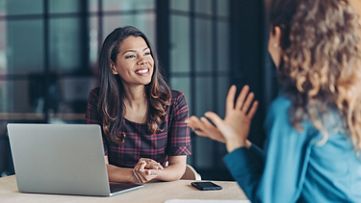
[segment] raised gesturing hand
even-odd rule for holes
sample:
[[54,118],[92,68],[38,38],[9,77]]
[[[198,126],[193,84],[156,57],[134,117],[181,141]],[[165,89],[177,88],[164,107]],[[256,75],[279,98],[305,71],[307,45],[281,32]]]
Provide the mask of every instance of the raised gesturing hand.
[[206,137],[219,142],[225,143],[225,140],[221,132],[212,124],[204,117],[199,118],[195,116],[192,116],[186,121],[188,126],[198,135],[202,137]]
[[203,117],[199,119],[193,116],[188,119],[188,126],[192,128],[198,135],[207,137],[211,139],[226,143],[227,149],[229,151],[231,151],[238,147],[246,146],[248,145],[247,138],[249,133],[251,121],[257,109],[258,103],[257,101],[254,101],[254,94],[250,92],[248,86],[244,86],[241,91],[235,103],[234,101],[236,93],[236,87],[233,85],[229,90],[227,97],[226,104],[226,114],[224,119],[220,118],[217,114],[213,112],[208,112],[204,115],[216,125],[214,127],[207,119]]

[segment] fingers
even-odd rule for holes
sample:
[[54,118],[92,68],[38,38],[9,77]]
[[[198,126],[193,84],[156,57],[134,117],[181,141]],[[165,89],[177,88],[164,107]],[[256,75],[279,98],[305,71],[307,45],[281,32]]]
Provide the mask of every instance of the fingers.
[[195,116],[192,116],[188,118],[186,122],[188,126],[194,130],[194,129],[199,128],[199,126],[203,125],[202,124],[199,119]]
[[226,104],[226,114],[230,112],[234,109],[234,100],[236,92],[236,86],[234,85],[232,85],[229,90],[227,95]]
[[216,113],[212,112],[207,112],[206,114],[205,112],[205,116],[209,119],[215,124],[217,128],[221,128],[219,127],[223,125],[222,124],[223,121]]
[[203,123],[195,116],[191,116],[187,121],[187,125],[198,135],[202,136],[206,136],[207,133],[205,131],[205,127]]
[[242,108],[242,105],[243,107],[245,103],[244,102],[246,101],[244,101],[249,91],[249,86],[247,85],[245,85],[242,89],[237,99],[235,108],[237,109],[237,110]]
[[159,170],[147,169],[145,169],[144,173],[148,176],[157,176],[159,174]]
[[248,116],[249,119],[252,119],[253,118],[256,111],[258,107],[258,101],[255,101],[252,106],[247,116]]
[[204,117],[201,117],[201,121],[205,127],[204,130],[209,136],[211,136],[217,132],[219,130],[211,123],[210,123],[208,119]]
[[133,174],[138,183],[146,183],[157,177],[159,174],[160,170],[164,169],[163,168],[159,163],[151,159],[145,158],[141,158],[135,166],[133,170]]
[[145,162],[147,162],[147,164],[146,168],[149,169],[154,169],[159,170],[163,169],[163,166],[159,163],[151,159],[149,159]]
[[153,161],[146,167],[149,169],[153,169],[160,170],[164,169],[162,165],[160,163]]
[[145,167],[147,164],[145,161],[142,161],[140,160],[135,167],[136,172],[137,171],[141,171],[140,172],[144,171]]
[[201,117],[200,119],[194,116],[191,116],[187,121],[188,126],[191,127],[194,132],[198,135],[204,137],[206,137],[219,142],[225,142],[224,138],[222,134],[213,124],[209,122],[209,120],[204,117]]
[[162,165],[159,163],[151,159],[147,158],[140,158],[139,161],[147,163],[146,164],[144,168],[145,169],[153,169],[160,170],[164,169]]
[[150,170],[146,169],[142,172],[138,172],[138,174],[142,180],[142,183],[146,183],[152,180],[158,176],[160,171],[159,170],[155,170],[151,169]]
[[132,172],[135,179],[135,182],[140,184],[143,183],[144,183],[141,177],[140,178],[140,173],[139,175],[137,171],[136,173],[136,169],[135,171],[134,168]]
[[213,129],[211,130],[217,129],[213,126],[215,125],[212,125],[209,121],[209,120],[204,117],[201,117],[201,120],[205,127],[205,129]]
[[216,141],[224,143],[225,142],[224,138],[222,134],[214,125],[209,122],[209,120],[204,117],[202,117],[201,120],[204,124],[206,128],[205,127],[206,131],[207,135],[208,133],[208,137]]
[[139,161],[135,166],[133,170],[133,174],[140,183],[144,183],[147,182],[147,181],[142,174],[143,171],[144,173],[144,168],[146,164],[145,161]]
[[243,106],[239,109],[245,113],[249,110],[250,105],[254,99],[254,95],[251,91],[251,93],[249,93],[243,105]]
[[247,85],[242,88],[241,92],[238,97],[236,103],[236,107],[234,108],[241,110],[248,118],[252,119],[256,111],[258,106],[258,102],[256,101],[254,101],[254,96],[255,96],[253,92],[250,92],[250,88]]

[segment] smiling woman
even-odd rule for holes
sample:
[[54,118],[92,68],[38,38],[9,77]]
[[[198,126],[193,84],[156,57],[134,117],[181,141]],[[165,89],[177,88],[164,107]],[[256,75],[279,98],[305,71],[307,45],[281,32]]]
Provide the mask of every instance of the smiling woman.
[[119,74],[123,81],[130,85],[134,85],[141,84],[146,85],[151,82],[151,78],[153,71],[154,61],[152,56],[150,52],[150,49],[144,39],[141,37],[128,36],[122,43],[120,48],[121,52],[118,54],[115,62],[111,64],[112,72],[115,75]]
[[185,122],[188,116],[188,107],[183,93],[170,89],[160,73],[156,55],[145,35],[136,28],[130,26],[118,28],[108,35],[103,44],[100,56],[100,86],[92,91],[89,96],[86,118],[87,123],[96,123],[102,126],[105,155],[109,161],[107,165],[110,182],[129,182],[144,183],[154,180],[170,181],[179,179],[184,173],[186,166],[186,156],[191,154],[190,137]]

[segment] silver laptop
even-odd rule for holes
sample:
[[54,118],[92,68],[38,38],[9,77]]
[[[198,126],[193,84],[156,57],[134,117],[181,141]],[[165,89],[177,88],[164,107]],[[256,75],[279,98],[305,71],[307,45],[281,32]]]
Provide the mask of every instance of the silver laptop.
[[133,190],[142,187],[142,185],[126,183],[109,184],[104,156],[100,125],[76,124],[7,124],[8,132],[15,170],[18,189],[20,192],[41,193],[66,194],[100,196],[109,196]]

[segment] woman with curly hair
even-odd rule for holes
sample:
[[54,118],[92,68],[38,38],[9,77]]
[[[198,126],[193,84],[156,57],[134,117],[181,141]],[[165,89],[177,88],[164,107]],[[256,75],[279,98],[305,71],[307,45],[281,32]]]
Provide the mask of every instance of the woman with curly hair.
[[186,156],[191,154],[189,131],[184,121],[188,116],[188,107],[184,95],[179,92],[170,90],[160,73],[155,50],[151,47],[148,39],[143,33],[134,27],[128,26],[122,28],[118,28],[108,35],[104,42],[101,50],[99,62],[100,70],[100,86],[92,91],[89,96],[86,117],[87,123],[99,124],[102,128],[105,153],[109,178],[113,182],[122,182],[145,183],[153,180],[170,181],[179,179],[185,173],[186,163]]
[[[272,104],[267,115],[265,125],[267,140],[264,152],[247,140],[251,120],[257,108],[257,103],[248,87],[244,87],[234,104],[236,88],[232,86],[227,96],[226,113],[224,120],[212,112],[207,112],[203,118],[190,117],[187,124],[194,129],[197,134],[225,143],[229,153],[224,159],[226,165],[249,199],[254,202],[361,202],[361,94],[360,37],[359,22],[348,0],[272,0],[270,18],[271,28],[268,49],[277,68],[282,91]],[[214,127],[205,117],[211,120],[215,125]]]

